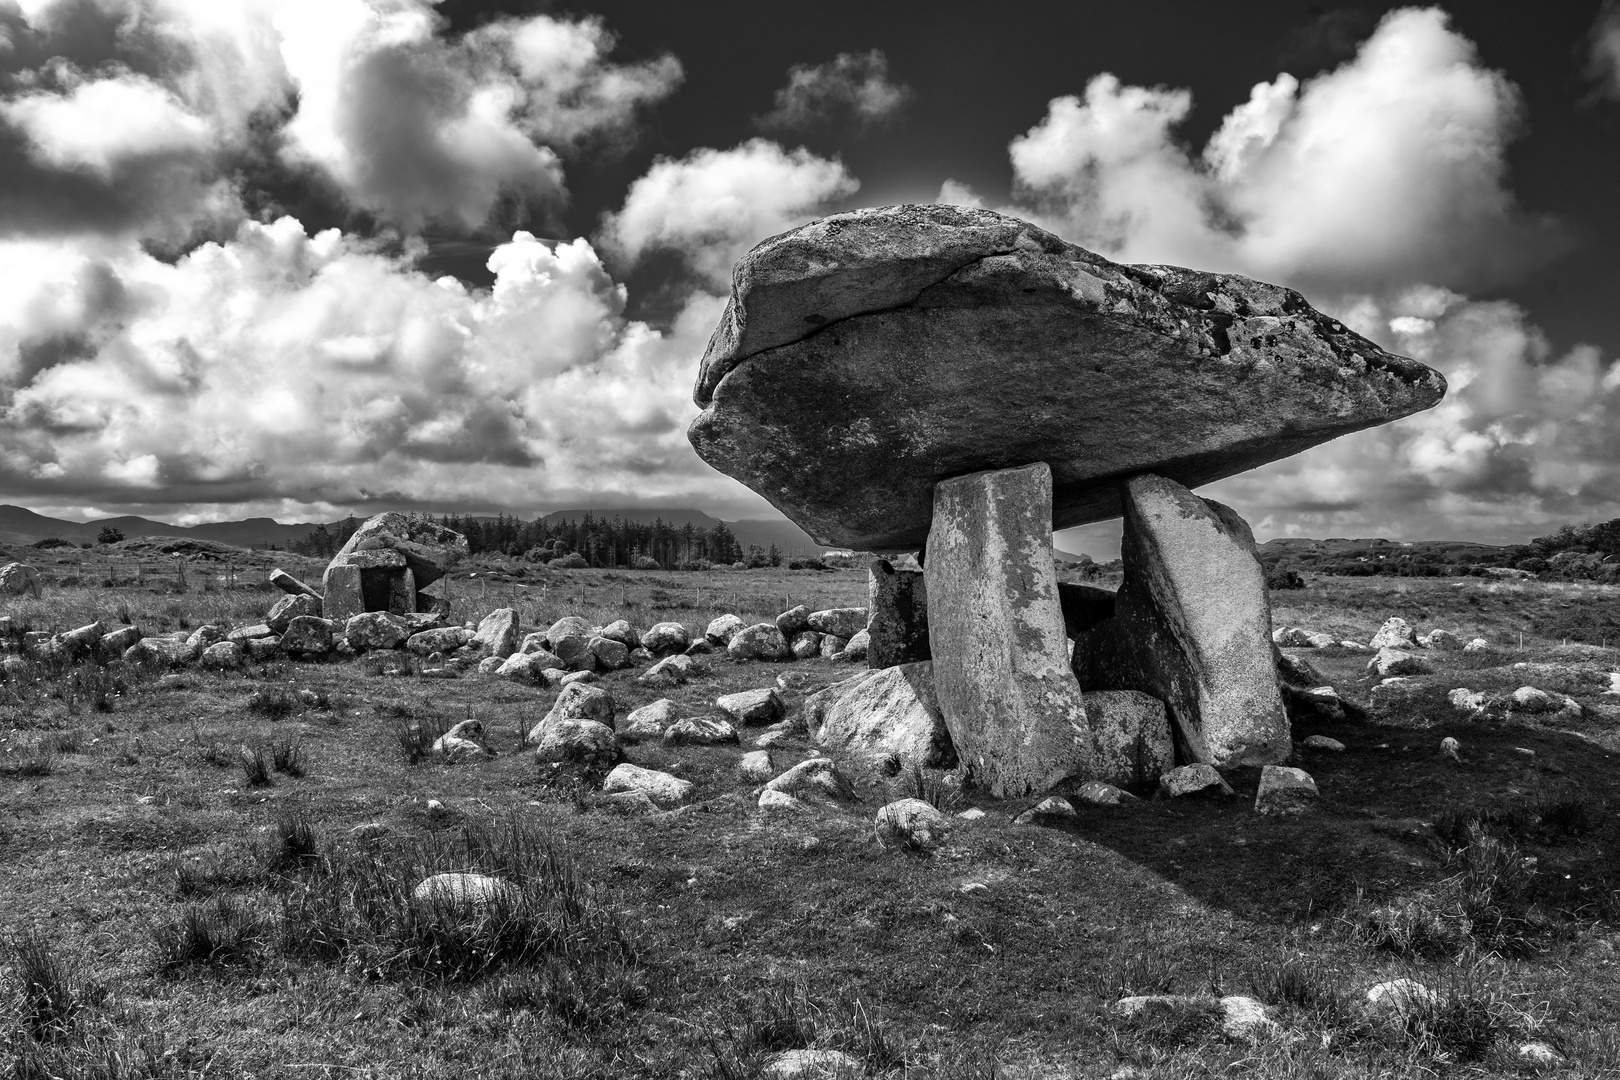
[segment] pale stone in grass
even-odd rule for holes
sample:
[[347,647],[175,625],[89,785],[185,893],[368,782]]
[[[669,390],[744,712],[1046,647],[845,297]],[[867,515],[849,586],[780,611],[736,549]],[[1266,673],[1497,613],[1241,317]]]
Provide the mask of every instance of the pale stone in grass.
[[1309,640],[1309,632],[1301,628],[1284,626],[1274,629],[1271,635],[1273,643],[1281,647],[1313,647]]
[[602,791],[609,794],[620,792],[641,791],[661,808],[669,808],[680,805],[689,799],[695,787],[691,782],[662,771],[642,767],[628,763],[620,763],[605,778]]
[[639,707],[628,714],[620,734],[623,741],[632,743],[660,739],[667,728],[679,719],[679,707],[667,697]]
[[804,702],[804,721],[814,741],[823,748],[878,764],[894,759],[903,767],[948,767],[956,763],[956,754],[939,707],[930,663],[914,663],[865,672],[817,692]]
[[978,807],[971,807],[958,813],[956,817],[961,820],[972,821],[983,819],[986,815],[985,811]]
[[768,789],[781,792],[806,801],[830,800],[843,802],[852,801],[856,798],[853,785],[832,760],[825,758],[813,758],[800,763],[773,779],[766,785]]
[[558,680],[558,684],[565,686],[576,684],[589,684],[597,681],[597,676],[595,672],[590,670],[583,670],[579,671],[572,671],[565,674]]
[[640,645],[656,656],[681,652],[690,644],[691,638],[687,629],[683,624],[667,621],[654,624],[640,636]]
[[867,1074],[860,1059],[842,1051],[826,1049],[792,1049],[775,1053],[767,1059],[760,1073],[761,1080],[855,1080]]
[[1374,1012],[1403,1014],[1433,1006],[1439,1002],[1439,996],[1434,990],[1415,980],[1408,978],[1399,978],[1376,984],[1368,989],[1365,996],[1369,1009]]
[[[226,641],[228,637],[228,628],[215,624],[210,624],[195,629],[188,639],[188,645],[199,653],[215,643]],[[81,628],[72,634],[82,635],[93,630],[94,636],[98,641],[101,635],[100,624],[93,624],[92,627]]]
[[1079,785],[1070,796],[1070,803],[1078,801],[1089,805],[1104,806],[1117,806],[1139,801],[1137,797],[1115,785],[1091,779]]
[[1051,796],[1016,816],[1011,823],[1015,825],[1044,825],[1077,818],[1077,813],[1068,800],[1057,796]]
[[1205,793],[1211,793],[1229,796],[1235,794],[1217,770],[1206,764],[1199,763],[1176,768],[1160,776],[1158,792],[1163,796],[1173,798]]
[[510,608],[497,608],[482,619],[471,641],[493,657],[503,660],[517,650],[519,642],[520,623],[517,610]]
[[1414,630],[1403,618],[1391,617],[1378,630],[1368,644],[1371,650],[1376,651],[1387,648],[1401,650],[1417,647],[1417,636]]
[[1311,809],[1319,799],[1319,793],[1313,778],[1302,769],[1267,764],[1262,770],[1254,806],[1258,813],[1270,815],[1299,814]]
[[1383,678],[1394,676],[1428,674],[1434,671],[1434,665],[1426,658],[1413,653],[1389,647],[1382,647],[1368,663],[1366,670]]
[[768,812],[800,813],[809,811],[813,808],[807,803],[789,794],[765,786],[760,793],[757,803],[759,809]]
[[564,687],[547,714],[529,733],[528,742],[537,742],[543,728],[553,721],[564,719],[590,719],[603,724],[611,730],[614,725],[616,707],[613,697],[606,690],[589,685],[571,684]]
[[935,807],[920,799],[906,798],[888,803],[878,810],[874,820],[874,828],[878,840],[884,847],[899,847],[911,850],[933,851],[949,838],[949,820]]
[[722,646],[728,645],[733,635],[744,627],[743,621],[737,616],[733,614],[724,614],[712,620],[708,625],[705,631],[705,637],[712,643]]
[[235,629],[228,633],[226,640],[235,642],[239,644],[244,644],[249,640],[274,636],[275,632],[265,623],[257,623]]
[[1280,1026],[1272,1016],[1270,1007],[1252,997],[1240,995],[1229,995],[1219,999],[1218,1003],[1221,1013],[1221,1028],[1224,1035],[1231,1038],[1254,1042],[1277,1031]]
[[727,647],[727,652],[733,659],[779,661],[790,659],[792,655],[791,647],[775,623],[757,623],[739,630],[733,635]]
[[431,751],[434,755],[450,760],[463,760],[488,756],[486,748],[478,741],[483,732],[483,723],[475,719],[468,719],[457,723],[433,743]]
[[535,758],[537,762],[572,762],[601,767],[618,761],[620,756],[618,741],[612,728],[595,720],[570,717],[545,720],[531,732],[529,741],[536,745]]
[[406,649],[417,656],[428,657],[435,653],[448,653],[460,648],[467,642],[470,632],[461,627],[443,627],[413,634],[406,640]]
[[97,654],[106,662],[122,657],[123,653],[131,646],[142,639],[143,633],[137,626],[124,626],[104,634],[97,644]]
[[1462,651],[1467,654],[1476,654],[1482,652],[1489,651],[1492,647],[1489,641],[1481,637],[1477,637],[1472,639],[1463,647]]
[[35,568],[27,564],[19,562],[12,562],[0,567],[0,592],[9,595],[31,595],[36,598],[41,597],[41,577]]
[[740,737],[735,727],[727,720],[711,717],[696,717],[678,720],[665,729],[661,740],[666,746],[732,744],[740,742]]
[[744,754],[738,762],[737,771],[746,780],[752,783],[763,783],[771,779],[775,774],[775,767],[767,749],[757,749]]
[[520,894],[518,889],[510,883],[488,875],[466,872],[453,872],[433,875],[423,880],[413,889],[412,898],[416,904],[481,910],[501,904],[515,903]]
[[627,620],[619,619],[611,622],[600,630],[600,636],[609,640],[618,642],[626,647],[627,651],[636,649],[640,647],[640,636],[638,632]]
[[1460,651],[1464,646],[1464,642],[1455,633],[1442,629],[1434,629],[1419,638],[1419,644],[1427,648],[1442,651]]
[[721,696],[714,704],[738,726],[760,726],[773,723],[780,719],[784,711],[784,703],[775,688],[764,688]]
[[597,670],[614,671],[630,666],[629,648],[620,641],[599,636],[589,640],[588,649],[595,658]]
[[709,670],[700,662],[682,653],[663,658],[638,677],[638,682],[651,686],[678,686],[695,677],[707,674]]
[[1336,646],[1339,641],[1331,634],[1323,632],[1316,632],[1308,634],[1307,641],[1309,647],[1321,649]]
[[200,666],[214,670],[233,670],[242,666],[245,658],[242,646],[236,642],[220,641],[209,646],[201,652]]

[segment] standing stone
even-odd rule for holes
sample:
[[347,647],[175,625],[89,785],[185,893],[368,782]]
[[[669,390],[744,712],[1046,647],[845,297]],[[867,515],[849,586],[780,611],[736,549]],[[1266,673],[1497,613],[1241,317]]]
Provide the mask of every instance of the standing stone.
[[1145,474],[1122,484],[1125,518],[1122,552],[1124,575],[1115,617],[1092,628],[1077,641],[1073,667],[1086,689],[1133,689],[1163,700],[1191,761],[1223,767],[1259,765],[1284,761],[1292,749],[1289,728],[1277,684],[1268,595],[1248,527],[1228,508],[1204,501],[1174,481]]
[[366,610],[362,578],[363,570],[359,566],[335,563],[327,568],[323,577],[323,589],[322,614],[326,617],[342,623]]
[[1069,775],[1092,775],[1097,764],[1079,684],[1070,669],[1050,547],[1052,513],[1050,468],[1040,462],[1018,468],[976,473],[942,481],[935,487],[933,523],[928,542],[926,570],[933,669],[939,704],[958,755],[975,782],[1002,799],[1046,790]]
[[1099,763],[1095,778],[1122,787],[1153,785],[1163,773],[1174,767],[1174,741],[1170,722],[1163,703],[1143,693],[1132,691],[1093,691],[1085,694],[1087,714],[1094,737]]
[[888,560],[875,559],[869,569],[868,591],[870,619],[867,628],[869,639],[866,658],[869,667],[877,669],[930,660],[925,571],[897,569]]
[[487,651],[489,656],[504,660],[516,651],[519,640],[519,616],[516,610],[511,608],[499,608],[489,613],[480,623],[472,642]]
[[413,571],[408,566],[388,574],[386,578],[388,585],[387,611],[399,615],[411,614],[419,610],[419,592],[417,588]]

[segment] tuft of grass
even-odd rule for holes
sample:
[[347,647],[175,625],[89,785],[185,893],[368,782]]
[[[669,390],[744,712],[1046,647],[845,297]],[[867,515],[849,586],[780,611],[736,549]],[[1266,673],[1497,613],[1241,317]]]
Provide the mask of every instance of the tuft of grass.
[[170,972],[189,967],[221,967],[248,964],[258,957],[267,937],[265,922],[248,905],[228,895],[221,895],[203,903],[187,905],[178,915],[152,925],[150,932],[159,971]]
[[305,814],[294,812],[278,815],[273,825],[271,839],[261,853],[261,863],[268,874],[288,875],[319,866],[321,858],[319,839],[313,824]]
[[449,722],[441,718],[400,718],[393,724],[393,731],[407,765],[416,765],[430,756],[433,744],[450,729]]
[[1477,966],[1463,969],[1452,974],[1439,985],[1433,998],[1414,1001],[1409,1008],[1400,1011],[1392,1020],[1411,1053],[1436,1060],[1464,1064],[1480,1061],[1499,1043],[1519,1032],[1523,1022],[1523,1014],[1513,1006],[1499,986],[1487,980]]
[[20,778],[40,778],[48,776],[54,772],[56,761],[56,744],[50,739],[34,739],[26,742],[0,759],[0,774]]
[[274,739],[266,746],[273,770],[292,777],[302,777],[305,773],[305,760],[301,741],[294,737]]
[[1097,997],[1111,1002],[1129,996],[1166,994],[1173,991],[1178,967],[1170,958],[1139,947],[1118,959],[1112,966],[1094,977],[1094,991]]
[[244,774],[248,787],[263,787],[272,785],[271,770],[271,762],[263,747],[252,747],[244,745],[239,748],[237,760]]
[[10,942],[8,958],[15,983],[22,1026],[34,1040],[50,1040],[62,1038],[72,1030],[80,1012],[86,1003],[86,995],[75,989],[72,970],[46,937],[33,929],[25,929]]
[[960,808],[961,798],[957,789],[945,783],[942,773],[929,773],[919,765],[913,765],[908,775],[903,797],[915,798],[926,803],[948,816],[953,814]]
[[283,719],[297,712],[301,705],[298,695],[284,685],[267,685],[259,688],[249,697],[246,706],[249,711],[273,720]]

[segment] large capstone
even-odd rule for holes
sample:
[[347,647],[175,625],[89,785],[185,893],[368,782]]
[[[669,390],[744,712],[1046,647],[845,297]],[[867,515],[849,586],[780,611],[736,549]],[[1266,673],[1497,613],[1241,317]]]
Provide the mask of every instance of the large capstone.
[[1093,776],[1097,762],[1079,686],[1070,668],[1050,546],[1051,472],[1043,462],[1018,468],[952,478],[937,484],[925,567],[934,680],[940,707],[958,755],[976,783],[1005,799],[1045,790],[1068,775]]
[[355,553],[375,551],[392,551],[403,557],[403,565],[409,569],[417,589],[430,585],[444,575],[455,562],[469,553],[469,545],[464,535],[426,519],[390,512],[376,515],[363,523],[338,552],[334,562],[346,562],[343,557]]
[[730,302],[705,356],[694,396],[702,411],[688,433],[700,457],[762,494],[821,543],[877,552],[915,551],[930,528],[935,484],[950,477],[1047,461],[1054,477],[1051,527],[1063,528],[1121,515],[1119,478],[1149,471],[1193,487],[1434,405],[1444,393],[1445,379],[1420,363],[1388,353],[1306,303],[1297,292],[1240,277],[1161,266],[1120,266],[1013,217],[949,206],[896,206],[837,214],[763,242],[736,265]]
[[1284,761],[1291,749],[1289,726],[1277,684],[1267,589],[1248,526],[1228,508],[1202,499],[1175,482],[1159,476],[1138,476],[1122,485],[1125,519],[1122,547],[1124,579],[1116,600],[1116,617],[1097,624],[1077,638],[1073,667],[1085,690],[1138,690],[1164,701],[1189,760],[1221,767],[1259,765]]

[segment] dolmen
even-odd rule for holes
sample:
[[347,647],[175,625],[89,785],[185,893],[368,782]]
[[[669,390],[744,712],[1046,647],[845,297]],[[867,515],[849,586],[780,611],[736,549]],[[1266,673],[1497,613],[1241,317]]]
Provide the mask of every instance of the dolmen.
[[[940,711],[971,780],[1003,798],[1098,774],[1105,751],[1086,714],[1086,692],[1136,690],[1163,701],[1180,760],[1223,768],[1281,763],[1292,747],[1274,670],[1268,597],[1249,528],[1233,510],[1188,489],[1435,405],[1446,391],[1442,375],[1415,361],[1388,353],[1287,289],[1240,277],[1166,266],[1117,264],[1018,219],[975,208],[913,204],[840,213],[762,242],[735,266],[731,297],[700,366],[689,438],[701,458],[759,492],[821,543],[895,556],[914,552],[923,572],[914,579],[887,561],[872,573],[871,663],[907,663],[931,655]],[[1125,581],[1118,595],[1057,584],[1051,552],[1051,531],[1123,515]]]
[[433,600],[421,591],[444,576],[457,559],[468,555],[468,542],[463,535],[429,520],[398,513],[381,513],[364,522],[338,552],[324,572],[322,584],[323,617],[342,622],[361,612],[384,611],[401,616],[431,609]]

